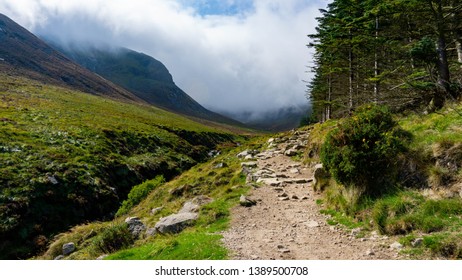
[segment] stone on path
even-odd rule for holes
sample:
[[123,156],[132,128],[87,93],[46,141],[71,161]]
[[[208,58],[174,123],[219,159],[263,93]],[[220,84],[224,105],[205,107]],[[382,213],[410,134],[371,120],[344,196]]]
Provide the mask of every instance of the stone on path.
[[240,205],[246,207],[250,207],[256,205],[257,203],[256,201],[249,198],[243,195],[241,195],[240,200]]

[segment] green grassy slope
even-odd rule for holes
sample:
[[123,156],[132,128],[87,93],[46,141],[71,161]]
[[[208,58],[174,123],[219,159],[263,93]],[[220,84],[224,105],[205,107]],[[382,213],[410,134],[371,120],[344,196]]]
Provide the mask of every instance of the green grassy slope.
[[162,174],[167,180],[207,158],[207,152],[221,143],[237,141],[237,136],[230,131],[217,125],[212,128],[171,113],[149,106],[123,103],[57,87],[47,86],[31,80],[0,74],[0,258],[23,258],[43,249],[53,234],[66,229],[71,225],[91,220],[108,218],[112,216],[133,186]]

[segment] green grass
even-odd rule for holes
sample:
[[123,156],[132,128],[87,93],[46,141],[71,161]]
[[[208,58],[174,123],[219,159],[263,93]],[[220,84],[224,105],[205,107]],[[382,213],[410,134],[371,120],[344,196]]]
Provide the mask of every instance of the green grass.
[[111,260],[222,260],[227,258],[228,251],[222,246],[221,241],[222,235],[199,232],[187,232],[187,231],[175,236],[165,236],[157,238],[156,242],[149,243],[135,248],[123,250],[109,256],[104,259]]
[[245,140],[224,126],[215,124],[211,127],[151,106],[124,103],[58,87],[44,85],[34,81],[1,74],[0,80],[0,202],[0,258],[24,258],[43,249],[47,241],[55,234],[83,221],[99,219],[113,215],[130,191],[132,187],[160,175],[169,180],[198,163],[207,160],[207,152],[224,144]]
[[[228,252],[221,243],[221,232],[227,228],[229,224],[230,208],[238,204],[240,195],[245,193],[250,189],[245,184],[245,177],[241,173],[240,162],[235,155],[247,147],[259,148],[261,140],[256,138],[257,144],[251,144],[226,151],[219,156],[207,162],[195,166],[169,182],[156,185],[142,201],[130,208],[126,214],[122,214],[114,220],[95,229],[99,223],[76,227],[69,232],[61,234],[54,242],[48,251],[39,258],[44,259],[53,259],[61,252],[55,249],[67,242],[74,242],[80,250],[65,258],[70,259],[96,259],[99,255],[108,254],[97,245],[114,225],[122,222],[127,217],[139,217],[148,228],[152,228],[161,218],[177,212],[185,202],[201,195],[207,196],[213,199],[211,203],[201,206],[199,213],[199,219],[190,227],[178,234],[168,235],[142,236],[131,245],[111,253],[108,259],[166,259],[224,259],[228,258]],[[134,189],[141,187],[159,183],[158,180],[154,179],[134,187]],[[153,215],[150,209],[164,207],[161,211]],[[224,163],[226,167],[218,168],[214,167],[219,163]],[[181,189],[181,193],[171,191]],[[89,234],[93,230],[94,234]]]

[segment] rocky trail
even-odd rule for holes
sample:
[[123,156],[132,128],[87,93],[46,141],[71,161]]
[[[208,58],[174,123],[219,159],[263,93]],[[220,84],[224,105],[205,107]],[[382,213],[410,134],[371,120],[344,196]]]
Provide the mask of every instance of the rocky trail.
[[240,260],[274,260],[278,259],[289,260],[293,259],[302,260],[352,260],[397,259],[404,258],[399,254],[400,244],[386,236],[380,236],[374,232],[366,234],[360,233],[360,229],[348,230],[340,227],[327,224],[328,216],[320,213],[321,207],[315,202],[322,197],[312,189],[313,177],[313,170],[295,161],[290,157],[306,146],[309,132],[297,131],[292,136],[279,139],[269,139],[266,150],[257,154],[252,151],[245,151],[237,156],[243,159],[243,170],[247,175],[248,182],[253,181],[261,184],[250,192],[247,197],[241,197],[242,202],[245,206],[240,205],[232,209],[230,228],[223,233],[223,243],[232,252],[230,258]]

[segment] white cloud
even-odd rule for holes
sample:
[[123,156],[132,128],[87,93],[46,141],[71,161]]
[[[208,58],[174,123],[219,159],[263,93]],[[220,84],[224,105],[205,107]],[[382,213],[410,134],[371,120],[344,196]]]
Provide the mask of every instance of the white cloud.
[[70,40],[113,44],[123,46],[146,53],[163,62],[173,75],[175,82],[196,100],[207,107],[227,112],[254,111],[259,112],[291,105],[306,103],[305,93],[306,85],[301,81],[307,79],[306,66],[310,60],[307,34],[313,33],[316,25],[315,17],[319,15],[318,9],[326,6],[328,0],[254,0],[253,5],[243,5],[243,0],[231,0],[226,3],[247,8],[240,13],[221,15],[202,14],[197,8],[200,4],[185,6],[184,0],[4,0],[0,2],[0,11],[39,35],[59,37],[66,41]]

